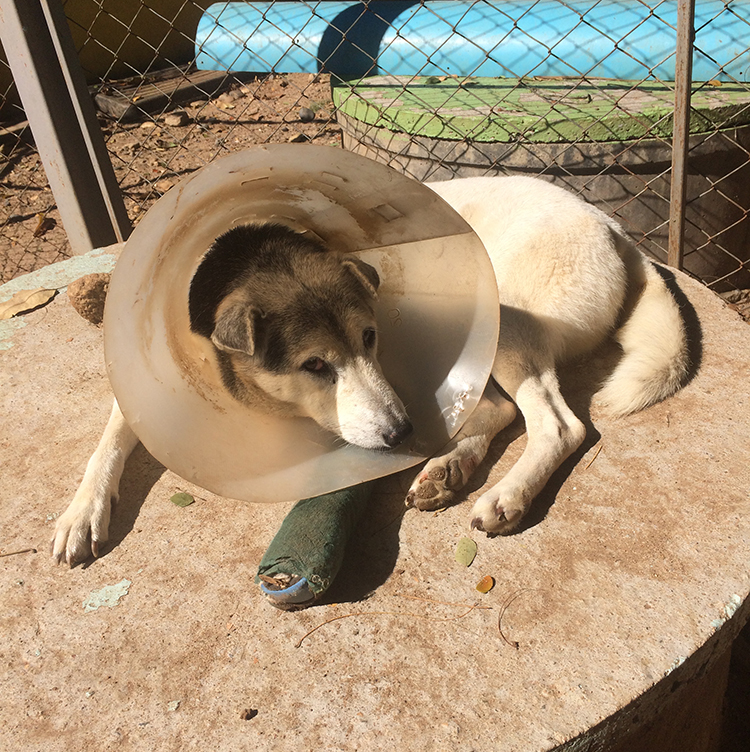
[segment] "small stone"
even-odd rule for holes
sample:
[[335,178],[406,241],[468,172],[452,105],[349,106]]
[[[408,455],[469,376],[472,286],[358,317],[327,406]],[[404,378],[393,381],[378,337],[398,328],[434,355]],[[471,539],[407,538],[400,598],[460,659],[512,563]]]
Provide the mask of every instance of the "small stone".
[[315,112],[311,108],[303,106],[299,110],[298,116],[301,122],[306,123],[312,122],[315,118]]
[[169,190],[173,187],[173,181],[165,178],[156,182],[155,185],[156,190],[162,194],[166,193]]
[[97,326],[102,323],[104,307],[111,274],[95,273],[82,277],[68,285],[67,290],[68,297],[74,309],[84,318]]
[[144,121],[139,127],[143,130],[153,130],[157,128],[157,124],[155,122],[151,121]]
[[190,118],[184,110],[177,110],[164,116],[163,122],[164,120],[165,125],[175,127],[181,127],[186,125],[190,122]]
[[218,96],[217,101],[228,104],[232,103],[236,100],[241,96],[241,92],[237,91],[228,91],[223,93]]

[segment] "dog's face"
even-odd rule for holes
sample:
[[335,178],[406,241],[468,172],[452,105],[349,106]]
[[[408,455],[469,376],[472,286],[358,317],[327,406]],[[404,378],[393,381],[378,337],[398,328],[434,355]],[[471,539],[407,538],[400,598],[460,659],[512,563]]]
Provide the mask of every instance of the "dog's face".
[[280,225],[250,225],[236,228],[218,238],[195,274],[189,291],[192,330],[210,338],[215,346],[225,384],[240,401],[284,415],[309,417],[351,444],[370,449],[389,449],[399,445],[412,429],[402,403],[383,376],[377,360],[377,332],[373,307],[380,279],[374,269],[358,259],[331,252],[321,244]]

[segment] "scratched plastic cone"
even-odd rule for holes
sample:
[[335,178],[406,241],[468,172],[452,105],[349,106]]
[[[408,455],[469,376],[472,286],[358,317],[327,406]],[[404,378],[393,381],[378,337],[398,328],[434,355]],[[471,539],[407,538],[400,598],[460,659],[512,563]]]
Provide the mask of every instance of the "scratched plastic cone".
[[[149,209],[128,240],[112,276],[105,312],[105,353],[110,380],[125,417],[150,453],[173,472],[221,496],[257,502],[274,502],[313,497],[393,473],[419,463],[444,445],[459,429],[481,396],[495,353],[499,318],[495,280],[485,248],[464,220],[428,188],[383,165],[336,148],[289,144],[257,147],[220,159],[184,179]],[[190,331],[188,305],[189,282],[214,239],[240,223],[277,221],[301,232],[311,233],[335,251],[355,254],[376,268],[381,278],[377,310],[382,370],[406,406],[415,431],[406,443],[392,452],[379,452],[346,445],[308,419],[276,418],[239,404],[225,389],[210,341]]]

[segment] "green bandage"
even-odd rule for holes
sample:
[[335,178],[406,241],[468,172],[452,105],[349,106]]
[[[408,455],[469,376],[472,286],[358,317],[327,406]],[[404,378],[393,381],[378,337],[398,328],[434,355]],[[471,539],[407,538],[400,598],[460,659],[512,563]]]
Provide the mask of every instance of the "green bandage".
[[335,578],[340,568],[348,541],[372,493],[374,480],[335,492],[299,501],[288,514],[261,560],[255,582],[261,584],[261,590],[275,607],[288,610],[302,608],[311,605],[325,593]]

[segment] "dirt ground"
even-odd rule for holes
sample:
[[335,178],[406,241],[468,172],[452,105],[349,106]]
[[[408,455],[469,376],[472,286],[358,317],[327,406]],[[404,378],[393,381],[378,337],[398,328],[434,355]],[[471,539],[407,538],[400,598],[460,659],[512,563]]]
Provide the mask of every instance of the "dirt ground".
[[[181,178],[223,154],[233,152],[254,144],[292,142],[341,145],[340,129],[334,118],[328,77],[305,74],[289,74],[282,76],[271,76],[233,85],[207,101],[196,90],[195,99],[182,106],[132,122],[121,122],[100,114],[100,123],[130,219],[134,222],[164,193]],[[70,248],[38,154],[28,143],[6,141],[0,159],[0,283],[68,257]]]

